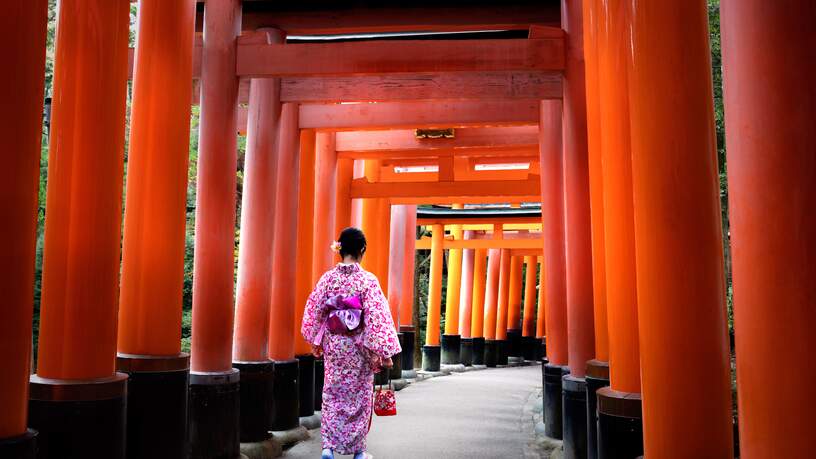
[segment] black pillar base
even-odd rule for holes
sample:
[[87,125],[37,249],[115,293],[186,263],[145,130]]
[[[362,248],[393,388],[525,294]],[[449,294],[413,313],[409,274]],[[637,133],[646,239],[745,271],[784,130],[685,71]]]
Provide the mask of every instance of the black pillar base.
[[522,351],[523,357],[525,361],[535,361],[539,360],[539,350],[541,346],[540,341],[538,338],[531,336],[522,337]]
[[586,382],[584,378],[578,378],[567,374],[562,380],[563,406],[563,433],[564,459],[587,459],[587,415]]
[[473,366],[473,338],[461,338],[459,355],[460,361],[463,365],[468,366]]
[[508,353],[508,357],[516,357],[520,358],[523,357],[522,330],[518,329],[507,329]]
[[[396,353],[392,358],[393,365],[390,371],[390,377],[392,380],[401,379],[402,377],[402,358],[401,353]],[[405,346],[404,345],[404,337],[403,333],[399,332],[398,335],[398,339],[401,347]]]
[[562,380],[563,376],[568,373],[568,368],[555,365],[546,364],[542,366],[544,382],[544,411],[545,435],[551,438],[558,439],[563,439]]
[[498,346],[498,342],[495,340],[485,339],[484,354],[484,364],[489,368],[494,368],[498,365],[499,355]]
[[190,372],[188,431],[190,446],[190,459],[233,459],[239,457],[240,451],[240,396],[239,387],[240,371],[234,368],[230,372],[220,373],[204,373]]
[[441,363],[447,365],[455,365],[460,363],[460,347],[461,339],[460,335],[442,335],[441,342]]
[[324,385],[325,371],[324,360],[321,358],[315,360],[315,391],[314,403],[315,411],[322,411],[323,399],[323,389]]
[[441,353],[441,347],[433,345],[426,345],[422,347],[422,370],[436,372],[440,371]]
[[29,426],[38,432],[37,443],[38,452],[36,458],[41,459],[104,459],[123,459],[125,455],[127,385],[127,375],[119,372],[108,378],[83,382],[42,378],[33,374],[30,379],[29,412]]
[[506,340],[496,340],[497,350],[497,365],[503,366],[507,366],[509,362],[509,347],[510,343]]
[[282,361],[274,361],[273,400],[273,405],[271,425],[271,430],[276,431],[283,431],[293,429],[300,425],[299,368],[300,361],[297,359]]
[[603,387],[609,386],[609,363],[593,359],[587,362],[586,386],[587,388],[587,430],[588,446],[587,455],[588,459],[597,459],[598,455],[597,430],[597,398],[596,394],[597,390]]
[[117,370],[128,375],[126,425],[127,440],[126,453],[128,459],[170,457],[183,457],[186,450],[187,411],[189,378],[189,354],[180,354],[176,356],[154,356],[119,354],[117,358]]
[[473,345],[472,354],[472,365],[485,365],[485,338],[481,337],[472,338]]
[[539,350],[540,354],[539,355],[539,360],[543,362],[547,359],[546,336],[541,338],[540,337],[541,346]]
[[25,434],[15,437],[0,439],[0,458],[9,459],[35,459],[37,451],[37,443],[36,441],[38,433],[32,429],[28,429]]
[[644,454],[643,441],[642,408],[640,394],[619,392],[606,387],[597,390],[598,410],[598,458],[603,459],[619,459],[636,457]]
[[273,388],[274,364],[270,361],[263,362],[233,362],[233,366],[240,371],[240,442],[259,442],[269,439],[269,434],[273,404]]
[[413,327],[401,327],[400,331],[403,335],[403,345],[401,357],[402,370],[408,371],[414,369],[414,360],[415,334]]
[[315,375],[314,367],[315,357],[310,354],[296,356],[299,370],[298,377],[299,417],[306,417],[314,415]]

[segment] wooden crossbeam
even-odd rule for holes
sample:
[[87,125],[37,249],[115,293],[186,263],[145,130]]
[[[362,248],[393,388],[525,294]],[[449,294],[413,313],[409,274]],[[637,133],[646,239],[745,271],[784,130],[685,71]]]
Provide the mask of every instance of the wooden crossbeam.
[[536,194],[512,196],[498,194],[494,196],[449,196],[445,195],[425,197],[399,197],[390,199],[391,205],[421,205],[444,204],[505,204],[536,203],[541,201],[541,196]]
[[[493,150],[511,152],[511,154],[528,153],[534,156],[538,155],[538,125],[525,126],[468,128],[456,129],[454,139],[416,139],[414,129],[379,131],[360,131],[338,132],[336,136],[336,149],[340,155],[347,152],[348,156],[356,159],[378,159],[377,155],[396,158],[405,158],[418,157],[412,153],[434,150],[441,150],[435,154],[442,155],[441,149],[457,155],[465,150],[482,151]],[[370,158],[365,155],[373,155]]]
[[[436,224],[449,225],[467,225],[469,230],[476,230],[493,231],[493,224],[504,224],[504,229],[531,229],[540,228],[541,222],[541,216],[481,216],[479,217],[460,218],[448,217],[439,217],[417,218],[417,225],[428,226]],[[510,224],[523,224],[531,226],[518,227],[516,226],[511,227]]]
[[[541,251],[543,247],[541,238],[534,238],[512,239],[504,238],[506,239],[477,239],[455,240],[444,239],[443,244],[443,249],[529,249]],[[423,237],[416,241],[416,250],[430,250],[431,246],[431,238],[427,237]]]
[[456,100],[454,101],[415,101],[372,103],[332,104],[304,104],[300,106],[299,127],[310,129],[334,129],[338,130],[416,128],[442,128],[490,125],[494,126],[531,125],[537,124],[540,113],[540,100],[501,100],[493,101],[471,100]]
[[408,100],[457,99],[505,100],[510,99],[562,99],[562,78],[559,72],[499,71],[494,72],[431,73],[382,75],[307,77],[289,77],[281,79],[281,100],[291,102],[310,102],[325,103],[348,102],[374,102]]
[[432,198],[441,197],[448,198],[475,197],[520,197],[537,197],[528,202],[535,202],[540,200],[540,178],[536,175],[527,180],[464,181],[438,182],[375,183],[370,182],[363,178],[353,180],[351,186],[351,198]]
[[277,77],[313,75],[368,75],[397,73],[506,71],[510,70],[527,71],[560,71],[564,69],[565,51],[564,38],[459,40],[409,40],[311,43],[305,44],[259,44],[256,37],[239,38],[236,72],[240,77]]
[[[495,5],[480,3],[479,7],[467,8],[447,6],[436,1],[433,7],[395,7],[395,2],[385,2],[376,8],[327,2],[326,5],[338,5],[333,8],[328,6],[318,10],[306,3],[302,9],[298,9],[296,4],[288,3],[282,8],[280,2],[258,2],[245,0],[243,5],[242,26],[243,31],[253,31],[263,27],[277,27],[291,35],[306,34],[347,34],[381,32],[414,32],[418,31],[439,32],[493,30],[526,30],[532,23],[557,27],[560,23],[560,10],[558,2],[553,0],[544,0],[530,4],[515,5],[497,1]],[[197,31],[201,32],[203,21],[203,9],[198,12],[196,23]]]

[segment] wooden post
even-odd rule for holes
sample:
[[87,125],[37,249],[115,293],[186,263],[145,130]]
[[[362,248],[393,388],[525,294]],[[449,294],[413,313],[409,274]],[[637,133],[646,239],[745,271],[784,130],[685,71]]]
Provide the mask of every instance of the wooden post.
[[563,195],[563,157],[561,143],[561,103],[557,101],[544,101],[541,105],[540,138],[541,183],[544,250],[543,260],[546,302],[546,323],[547,355],[550,365],[564,366],[568,363],[567,342],[566,292],[566,272],[564,241],[564,228],[563,199],[558,198]]
[[[48,6],[46,0],[36,0],[24,4],[6,3],[0,9],[0,53],[11,70],[3,72],[0,78],[0,93],[3,103],[0,107],[0,151],[4,152],[3,166],[0,170],[0,219],[3,223],[0,232],[5,243],[0,250],[0,258],[3,262],[0,289],[4,294],[4,306],[3,319],[0,323],[0,359],[4,368],[0,376],[0,427],[0,444],[15,437],[34,456],[34,432],[27,432],[29,382],[32,334],[33,293],[37,216],[37,204],[42,123],[46,37]],[[11,455],[12,448],[24,449],[16,445],[0,446],[0,457],[6,452]]]
[[422,369],[428,371],[439,371],[441,354],[440,343],[440,319],[441,297],[441,281],[443,272],[443,253],[444,225],[437,224],[432,226],[432,243],[430,265],[428,306],[426,330],[426,342],[423,348],[423,358]]
[[[92,0],[60,2],[54,73],[52,124],[50,136],[49,171],[40,323],[38,373],[31,377],[29,425],[40,432],[38,440],[41,456],[55,458],[72,445],[75,457],[90,457],[101,449],[114,458],[124,457],[125,431],[126,375],[115,371],[122,207],[123,165],[126,104],[129,3],[125,1]],[[63,402],[66,387],[81,400],[67,404]],[[23,40],[39,40],[34,35]],[[70,416],[70,424],[61,421]]]
[[[182,455],[186,444],[189,354],[181,354],[181,333],[190,123],[190,107],[195,7],[192,3],[180,0],[168,1],[142,0],[139,10],[139,30],[135,55],[130,140],[124,223],[121,288],[119,299],[119,316],[117,369],[129,374],[128,393],[131,403],[127,409],[128,456]],[[165,382],[159,386],[151,384],[158,376]]]
[[298,234],[300,171],[300,139],[298,124],[298,105],[291,103],[283,103],[279,125],[279,137],[277,150],[276,211],[273,241],[273,265],[272,296],[269,329],[269,358],[274,361],[274,413],[271,430],[287,430],[299,425],[299,401],[298,396],[299,366],[295,356],[295,310],[298,306],[297,281],[298,265],[292,261],[296,259],[298,246],[292,239]]
[[236,456],[239,452],[239,412],[238,371],[232,368],[232,342],[234,306],[233,296],[236,201],[238,79],[234,71],[237,59],[236,40],[240,33],[242,12],[240,0],[212,0],[205,5],[201,89],[201,113],[199,131],[199,152],[197,170],[197,192],[193,294],[193,316],[191,352],[190,405],[189,409],[191,454],[193,458],[209,455]]
[[[626,43],[627,6],[625,1],[613,0],[603,3],[593,0],[593,7],[601,25],[598,32],[598,71],[606,76],[599,81],[600,115],[602,125],[600,129],[601,157],[603,164],[605,240],[609,352],[610,359],[609,376],[611,387],[598,392],[599,405],[600,431],[598,448],[603,456],[619,451],[635,457],[643,454],[642,423],[640,400],[640,357],[639,350],[637,281],[635,259],[636,251],[633,206],[631,153]],[[624,426],[636,427],[619,431]]]
[[[249,116],[242,202],[236,301],[236,316],[233,349],[233,360],[243,362],[266,362],[268,358],[268,340],[269,312],[271,296],[273,232],[269,230],[275,226],[276,158],[275,146],[280,115],[280,82],[276,79],[252,79],[250,85]],[[280,34],[268,33],[273,42],[284,41]]]
[[692,0],[676,3],[633,4],[626,53],[634,58],[629,70],[630,118],[636,260],[645,457],[684,458],[699,456],[731,458],[733,454],[729,361],[725,305],[721,219],[715,139],[707,5],[704,0]]
[[808,353],[815,345],[812,325],[816,317],[816,292],[813,281],[816,270],[814,266],[816,221],[813,211],[816,205],[813,120],[816,116],[816,99],[812,84],[816,61],[816,34],[810,20],[816,13],[814,2],[793,2],[785,5],[746,0],[738,1],[722,1],[722,31],[729,193],[731,217],[735,325],[741,458],[804,457],[811,454],[812,416],[816,408],[810,383],[816,375]]

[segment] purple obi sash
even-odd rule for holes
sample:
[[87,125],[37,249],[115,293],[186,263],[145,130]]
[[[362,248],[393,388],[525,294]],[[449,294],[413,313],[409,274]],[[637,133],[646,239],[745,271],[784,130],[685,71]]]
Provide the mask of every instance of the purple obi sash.
[[317,346],[321,345],[324,334],[327,329],[330,333],[337,334],[345,334],[354,331],[360,326],[362,315],[362,305],[359,295],[351,295],[339,294],[331,297],[324,303],[323,308],[326,313],[326,317],[314,339],[313,344]]

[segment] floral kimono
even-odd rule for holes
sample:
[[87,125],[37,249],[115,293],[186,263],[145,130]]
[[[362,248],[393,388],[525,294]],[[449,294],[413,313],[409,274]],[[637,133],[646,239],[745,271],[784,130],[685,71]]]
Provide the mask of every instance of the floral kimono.
[[[372,407],[374,373],[382,361],[400,352],[401,348],[387,302],[376,277],[356,264],[340,264],[324,274],[307,300],[301,330],[303,336],[308,342],[321,344],[324,353],[325,375],[321,429],[323,449],[331,449],[340,454],[352,454],[366,450],[366,436],[368,431]],[[362,303],[362,323],[350,333],[326,333],[327,301],[338,295],[358,295]]]

